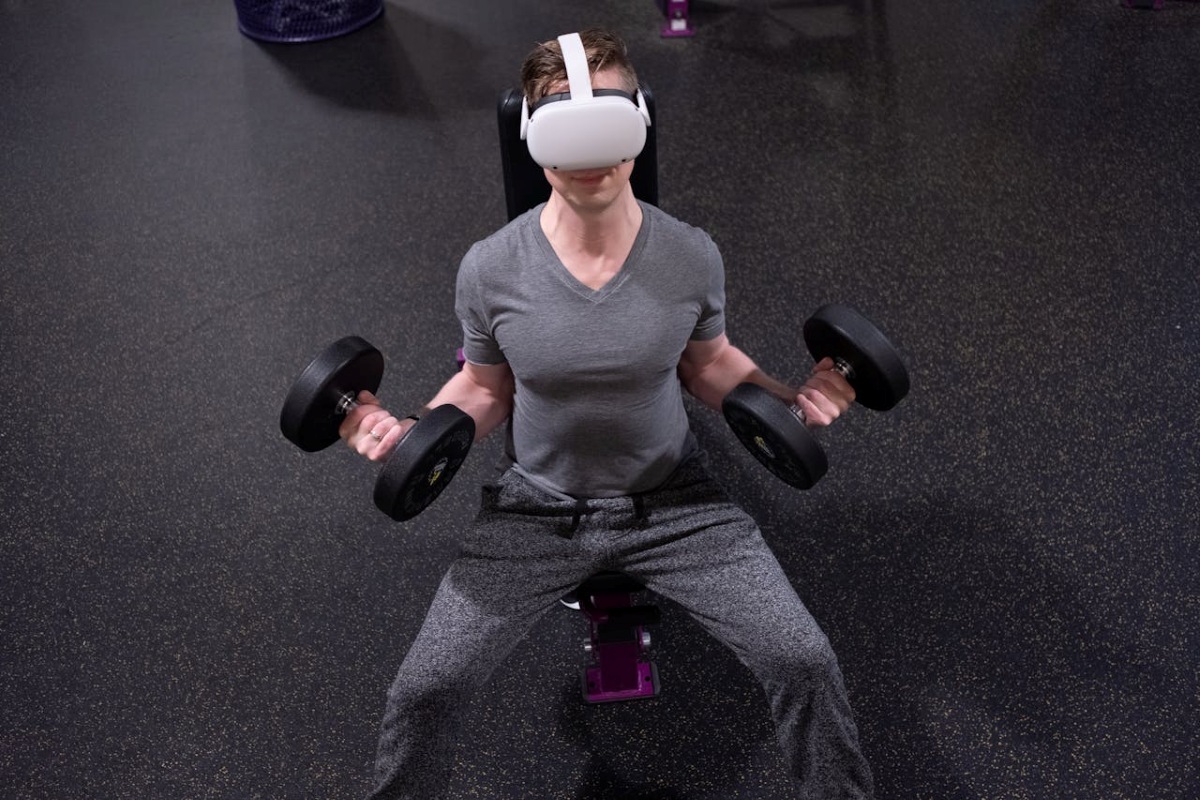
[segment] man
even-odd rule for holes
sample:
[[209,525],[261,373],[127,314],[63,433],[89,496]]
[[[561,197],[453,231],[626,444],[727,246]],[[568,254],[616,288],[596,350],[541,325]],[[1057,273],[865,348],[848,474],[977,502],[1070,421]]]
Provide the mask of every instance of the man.
[[[389,691],[378,756],[376,798],[435,799],[447,786],[457,727],[470,698],[536,620],[586,577],[601,570],[621,570],[688,610],[705,629],[732,648],[764,685],[785,757],[802,798],[862,798],[872,796],[870,769],[862,756],[839,670],[829,643],[793,589],[754,523],[709,477],[686,419],[681,387],[713,409],[735,385],[749,380],[802,407],[809,425],[828,425],[853,401],[853,390],[826,358],[798,390],[773,379],[731,343],[725,331],[723,264],[709,236],[635,199],[629,184],[633,161],[576,169],[546,169],[551,198],[469,250],[457,273],[456,310],[463,324],[466,363],[428,405],[452,403],[474,418],[479,439],[507,421],[508,469],[483,491],[482,507]],[[522,68],[523,89],[536,123],[542,98],[571,91],[563,48],[582,45],[593,90],[621,90],[636,105],[637,78],[619,39],[594,29],[535,47]],[[390,415],[369,392],[340,428],[348,445],[372,460],[383,460],[414,422]],[[569,56],[579,75],[583,56]]]

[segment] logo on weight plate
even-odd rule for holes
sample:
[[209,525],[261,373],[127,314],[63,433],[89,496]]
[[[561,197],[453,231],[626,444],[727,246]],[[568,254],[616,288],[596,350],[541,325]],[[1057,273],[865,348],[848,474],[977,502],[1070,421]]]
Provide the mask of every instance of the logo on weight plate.
[[430,473],[428,479],[428,483],[431,487],[440,480],[448,464],[448,458],[443,458],[439,460]]
[[774,452],[769,447],[764,439],[759,435],[755,435],[753,439],[755,446],[769,458],[773,459],[776,457]]

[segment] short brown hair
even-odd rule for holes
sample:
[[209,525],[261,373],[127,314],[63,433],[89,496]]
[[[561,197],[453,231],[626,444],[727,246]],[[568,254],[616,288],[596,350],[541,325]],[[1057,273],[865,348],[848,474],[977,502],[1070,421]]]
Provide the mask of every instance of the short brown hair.
[[[557,38],[538,44],[527,56],[521,68],[521,88],[531,106],[550,93],[548,88],[556,83],[567,79],[565,64]],[[636,73],[628,58],[626,46],[618,36],[602,29],[590,28],[579,32],[587,56],[590,75],[604,69],[615,68],[622,75],[626,91],[633,95],[637,90],[638,82]]]

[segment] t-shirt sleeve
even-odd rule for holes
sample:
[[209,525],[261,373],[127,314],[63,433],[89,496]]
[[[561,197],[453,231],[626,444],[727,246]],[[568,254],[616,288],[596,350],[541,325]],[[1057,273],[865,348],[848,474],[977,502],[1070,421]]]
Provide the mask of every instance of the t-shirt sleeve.
[[465,255],[460,264],[456,282],[455,309],[463,330],[463,350],[465,358],[472,363],[483,365],[502,364],[507,360],[492,333],[487,309],[483,303],[480,288],[480,273],[482,266],[477,245]]
[[700,313],[697,323],[689,339],[702,341],[714,339],[725,331],[725,288],[723,260],[715,243],[706,234],[704,238],[705,246],[701,261],[704,266],[707,277],[707,285],[701,300]]

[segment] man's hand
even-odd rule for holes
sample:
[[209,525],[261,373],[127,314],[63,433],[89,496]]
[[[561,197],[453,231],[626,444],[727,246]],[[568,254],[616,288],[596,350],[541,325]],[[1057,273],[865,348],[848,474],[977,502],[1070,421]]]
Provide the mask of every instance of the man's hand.
[[404,435],[417,422],[411,419],[399,420],[380,405],[378,400],[371,392],[363,390],[356,398],[359,405],[348,414],[339,427],[339,436],[353,449],[370,460],[377,462],[385,460]]
[[855,391],[846,378],[834,369],[834,361],[827,357],[815,364],[812,373],[800,389],[796,397],[795,403],[804,413],[806,425],[813,428],[827,426],[848,409],[855,398]]

